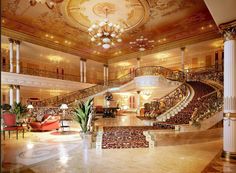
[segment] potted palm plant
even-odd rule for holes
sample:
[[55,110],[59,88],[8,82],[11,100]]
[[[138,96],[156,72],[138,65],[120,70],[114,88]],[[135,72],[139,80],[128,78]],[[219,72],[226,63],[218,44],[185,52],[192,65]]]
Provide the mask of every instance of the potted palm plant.
[[27,106],[22,104],[21,102],[17,103],[15,101],[12,109],[11,112],[15,114],[16,114],[17,120],[17,122],[21,122],[25,120],[24,119],[28,116],[27,111]]
[[78,103],[78,105],[74,110],[74,114],[75,120],[79,123],[82,130],[81,132],[81,136],[83,140],[84,146],[86,148],[91,148],[92,146],[92,129],[91,124],[93,116],[93,106],[94,98],[90,98],[85,102],[82,101]]

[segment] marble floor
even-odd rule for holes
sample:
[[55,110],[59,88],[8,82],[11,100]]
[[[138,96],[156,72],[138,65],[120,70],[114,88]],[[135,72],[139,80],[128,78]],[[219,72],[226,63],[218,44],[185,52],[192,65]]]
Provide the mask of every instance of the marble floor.
[[[158,146],[154,148],[124,149],[85,149],[81,138],[79,134],[79,128],[77,124],[73,124],[70,131],[74,132],[66,135],[56,135],[51,132],[27,132],[25,138],[17,140],[12,135],[11,139],[1,140],[1,154],[2,172],[42,173],[116,173],[187,173],[199,173],[203,171],[208,172],[206,168],[211,172],[210,165],[214,165],[214,161],[217,157],[222,148],[222,138],[211,138],[207,141],[198,140],[200,142],[188,143],[182,143],[179,145]],[[95,123],[98,126],[123,126],[144,125],[149,124],[138,119],[132,114],[125,115],[110,119],[99,118]]]

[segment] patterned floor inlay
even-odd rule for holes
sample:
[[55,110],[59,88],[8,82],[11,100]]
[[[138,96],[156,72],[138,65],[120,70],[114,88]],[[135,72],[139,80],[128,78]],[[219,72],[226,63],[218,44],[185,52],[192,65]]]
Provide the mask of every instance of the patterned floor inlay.
[[216,156],[207,166],[202,172],[203,173],[236,173],[236,163],[224,161],[221,157],[221,152],[216,155]]
[[157,128],[150,126],[121,126],[119,127],[104,127],[103,134],[102,145],[102,149],[127,148],[148,148],[149,146],[149,144],[147,140],[146,142],[146,137],[144,136],[143,131],[152,130]]

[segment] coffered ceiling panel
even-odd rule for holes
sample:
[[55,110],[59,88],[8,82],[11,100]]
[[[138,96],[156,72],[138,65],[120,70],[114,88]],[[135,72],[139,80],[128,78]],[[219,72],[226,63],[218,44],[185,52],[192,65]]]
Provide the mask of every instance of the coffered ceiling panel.
[[[141,36],[154,40],[154,47],[155,47],[175,41],[184,39],[208,33],[218,32],[217,28],[203,0],[115,0],[65,0],[50,11],[45,4],[38,3],[34,6],[30,6],[29,0],[2,0],[2,28],[15,31],[26,34],[31,40],[40,40],[42,44],[47,43],[58,45],[73,50],[73,54],[99,61],[104,60],[104,62],[115,57],[130,54],[139,50],[131,49],[129,42],[135,40]],[[106,13],[110,22],[121,25],[125,30],[122,36],[123,41],[108,49],[104,49],[100,46],[96,46],[90,41],[90,37],[87,30],[93,23],[98,23],[106,17]]]

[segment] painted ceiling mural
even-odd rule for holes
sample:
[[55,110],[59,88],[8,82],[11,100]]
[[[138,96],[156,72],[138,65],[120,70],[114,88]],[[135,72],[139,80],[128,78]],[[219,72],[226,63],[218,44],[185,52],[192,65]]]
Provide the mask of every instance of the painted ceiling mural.
[[[6,28],[24,33],[35,37],[42,40],[47,40],[53,43],[69,47],[88,55],[100,57],[107,59],[131,53],[138,50],[131,49],[129,42],[134,40],[142,35],[153,40],[155,47],[159,45],[208,32],[217,32],[217,28],[207,8],[202,0],[65,0],[50,11],[45,4],[37,4],[31,7],[28,0],[2,0],[2,26]],[[94,23],[98,23],[106,17],[106,13],[109,20],[113,23],[121,25],[125,31],[122,36],[123,41],[117,44],[113,47],[107,50],[95,45],[91,43],[87,29]]]

